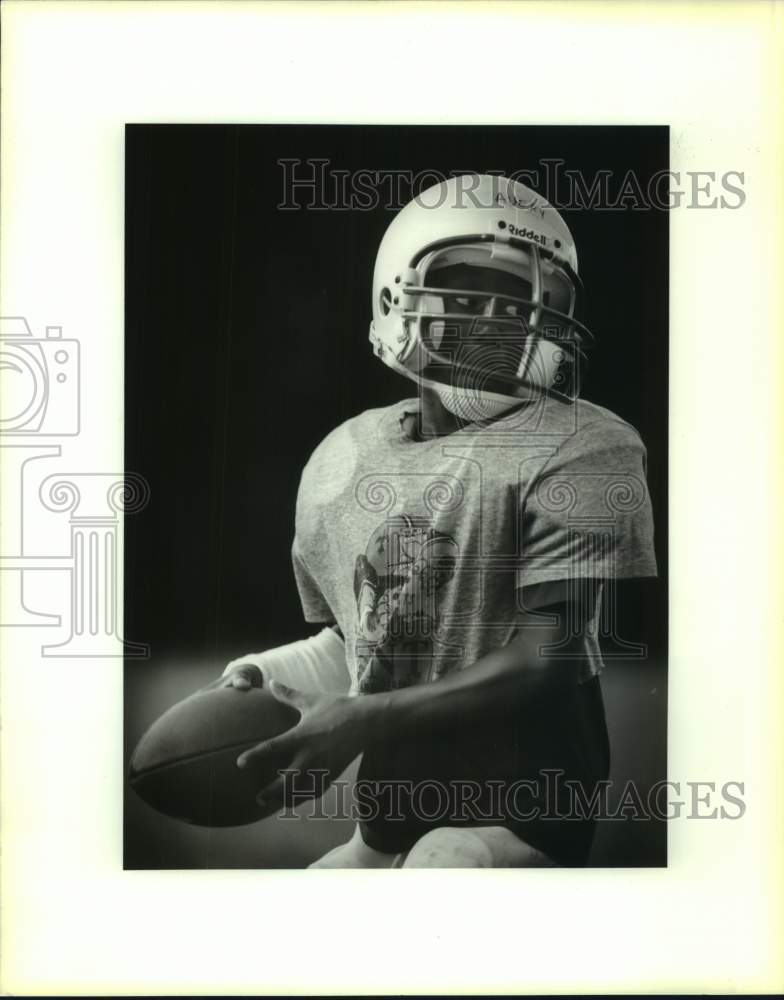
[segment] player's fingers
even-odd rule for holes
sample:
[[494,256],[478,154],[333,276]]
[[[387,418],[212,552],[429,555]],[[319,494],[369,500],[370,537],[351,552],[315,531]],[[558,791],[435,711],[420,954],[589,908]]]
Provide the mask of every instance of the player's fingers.
[[277,700],[289,705],[301,712],[306,708],[310,700],[306,694],[290,687],[273,678],[269,682],[269,690]]
[[[283,806],[293,806],[296,801],[303,801],[308,798],[319,799],[330,785],[329,772],[323,769],[306,770],[304,756],[300,756],[287,768],[278,772],[278,776],[259,791],[256,799],[259,806],[265,809],[267,815]],[[303,778],[307,779],[303,786]]]
[[284,805],[286,789],[285,780],[283,776],[279,776],[263,788],[256,797],[257,804],[262,808],[272,811]]
[[241,768],[252,767],[260,767],[274,760],[292,760],[298,745],[296,730],[298,726],[282,735],[265,741],[245,751],[237,759],[237,766]]
[[274,740],[269,740],[255,746],[239,755],[237,759],[236,763],[239,768],[245,768],[262,762],[268,757],[272,755],[274,748]]
[[261,671],[255,664],[240,664],[224,677],[224,686],[229,687],[233,687],[238,690],[250,690],[251,688],[263,686],[263,676]]

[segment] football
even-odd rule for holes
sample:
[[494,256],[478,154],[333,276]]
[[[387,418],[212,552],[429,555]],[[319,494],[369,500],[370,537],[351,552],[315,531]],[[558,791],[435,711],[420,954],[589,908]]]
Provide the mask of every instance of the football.
[[188,823],[210,827],[240,826],[262,819],[262,811],[254,800],[258,791],[278,775],[271,765],[268,776],[251,767],[240,769],[235,762],[242,752],[293,727],[299,721],[299,712],[276,700],[265,686],[242,691],[230,686],[199,691],[170,708],[144,734],[131,757],[128,780],[132,788],[149,806],[162,813]]

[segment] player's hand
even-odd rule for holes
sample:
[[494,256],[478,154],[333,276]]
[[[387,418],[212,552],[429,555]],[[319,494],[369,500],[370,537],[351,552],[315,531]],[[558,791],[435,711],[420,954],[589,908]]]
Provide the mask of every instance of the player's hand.
[[204,692],[227,687],[232,687],[241,691],[264,686],[264,675],[259,667],[251,663],[239,663],[231,669],[229,673],[221,676],[199,690]]
[[239,690],[250,690],[251,688],[264,686],[264,677],[260,668],[254,664],[250,663],[244,663],[236,666],[227,674],[220,679],[224,682],[221,686],[226,687],[233,687]]
[[268,688],[278,700],[295,708],[301,715],[299,723],[279,736],[259,744],[241,754],[237,761],[239,767],[254,769],[267,776],[273,768],[296,773],[278,777],[259,790],[258,799],[268,817],[291,802],[291,791],[296,792],[296,801],[302,802],[304,792],[317,799],[364,749],[370,724],[369,699],[364,698],[300,692],[272,680]]

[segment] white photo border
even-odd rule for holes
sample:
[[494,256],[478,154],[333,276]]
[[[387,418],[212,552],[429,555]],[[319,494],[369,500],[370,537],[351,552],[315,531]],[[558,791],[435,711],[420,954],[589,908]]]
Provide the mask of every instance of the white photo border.
[[71,449],[73,473],[123,469],[123,298],[124,128],[126,123],[329,123],[668,124],[673,171],[742,171],[746,199],[737,211],[674,209],[671,216],[670,607],[669,771],[672,778],[744,781],[747,813],[737,822],[671,821],[668,869],[379,872],[124,871],[122,865],[122,660],[43,658],[24,629],[2,629],[2,991],[14,994],[333,994],[639,992],[775,992],[784,988],[782,862],[784,757],[782,751],[781,582],[773,575],[781,545],[782,398],[780,393],[782,306],[782,7],[772,3],[603,3],[347,4],[48,2],[6,1],[3,12],[0,301],[3,315],[26,315],[36,331],[55,323],[84,346],[83,432]]

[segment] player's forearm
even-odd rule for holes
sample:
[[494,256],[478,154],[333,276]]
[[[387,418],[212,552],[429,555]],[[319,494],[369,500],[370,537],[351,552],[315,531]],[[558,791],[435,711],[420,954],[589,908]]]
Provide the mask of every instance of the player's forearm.
[[223,672],[225,676],[246,665],[256,666],[262,673],[267,683],[273,678],[297,690],[341,694],[347,693],[351,684],[345,657],[345,646],[341,635],[331,628],[323,628],[317,635],[258,653],[247,654],[230,662]]
[[490,718],[514,713],[521,719],[535,715],[546,704],[562,696],[567,687],[576,683],[577,660],[538,654],[544,639],[538,629],[530,639],[514,642],[485,656],[468,668],[453,673],[435,682],[383,693],[360,696],[356,710],[362,714],[369,741],[390,734],[418,734],[486,722]]

